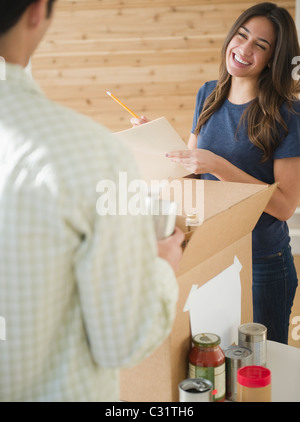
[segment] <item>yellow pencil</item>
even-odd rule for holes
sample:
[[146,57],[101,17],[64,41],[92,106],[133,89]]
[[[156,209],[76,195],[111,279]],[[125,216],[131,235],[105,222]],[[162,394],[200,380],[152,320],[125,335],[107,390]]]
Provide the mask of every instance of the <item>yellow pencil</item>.
[[127,107],[118,99],[109,91],[106,91],[107,95],[108,95],[112,98],[118,103],[126,110],[132,115],[137,118],[140,119],[140,117],[138,116],[132,111]]

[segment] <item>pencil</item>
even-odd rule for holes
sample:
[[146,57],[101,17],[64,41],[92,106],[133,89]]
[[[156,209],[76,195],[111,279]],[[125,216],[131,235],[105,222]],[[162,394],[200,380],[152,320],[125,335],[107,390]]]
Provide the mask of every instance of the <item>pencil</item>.
[[139,119],[141,118],[138,116],[132,111],[127,107],[118,99],[109,91],[106,91],[107,95],[108,95],[112,98],[118,103],[133,116]]

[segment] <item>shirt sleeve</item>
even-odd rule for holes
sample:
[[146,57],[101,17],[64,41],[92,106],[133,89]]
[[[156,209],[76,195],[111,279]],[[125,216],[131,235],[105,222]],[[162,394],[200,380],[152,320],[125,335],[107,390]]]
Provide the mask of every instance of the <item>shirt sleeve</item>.
[[203,85],[202,85],[197,94],[196,98],[196,102],[193,120],[191,132],[192,133],[194,134],[200,114],[202,111],[203,106],[207,97],[212,91],[215,88],[217,81],[209,81],[211,82],[207,82]]
[[288,133],[274,153],[274,159],[288,158],[295,157],[300,157],[300,102],[298,101],[293,105],[295,112],[293,113],[289,111],[285,107],[282,113],[283,117],[287,123],[288,129]]

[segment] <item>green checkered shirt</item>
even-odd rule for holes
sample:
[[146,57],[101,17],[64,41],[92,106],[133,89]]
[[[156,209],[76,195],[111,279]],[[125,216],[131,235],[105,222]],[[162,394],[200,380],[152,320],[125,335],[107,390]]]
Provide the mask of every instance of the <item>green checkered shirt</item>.
[[175,313],[178,290],[175,274],[167,262],[157,257],[157,249],[151,216],[112,215],[100,216],[95,207],[99,196],[95,188],[100,180],[112,180],[118,185],[119,172],[127,172],[128,182],[138,178],[136,169],[128,152],[105,128],[87,118],[48,100],[31,77],[18,65],[7,64],[5,81],[0,81],[0,317],[5,320],[6,340],[0,338],[0,401],[118,401],[118,368],[134,364],[147,357],[170,332]]

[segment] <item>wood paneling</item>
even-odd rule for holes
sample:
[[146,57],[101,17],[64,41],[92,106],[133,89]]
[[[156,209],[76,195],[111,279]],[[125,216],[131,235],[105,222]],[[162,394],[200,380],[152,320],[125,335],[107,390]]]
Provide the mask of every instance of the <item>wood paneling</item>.
[[[183,139],[188,140],[194,110],[195,96],[200,86],[206,81],[218,77],[220,50],[223,40],[234,21],[243,10],[256,3],[252,1],[154,0],[58,0],[52,24],[46,36],[32,59],[33,74],[49,97],[58,102],[90,116],[115,131],[130,127],[130,115],[104,93],[108,89],[138,114],[145,114],[152,119],[163,116],[170,120]],[[289,9],[294,17],[295,0],[275,2]]]

